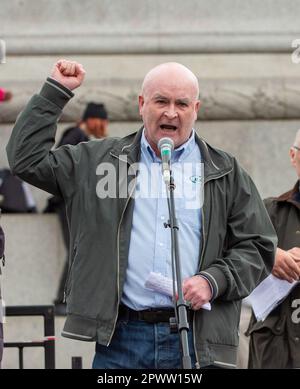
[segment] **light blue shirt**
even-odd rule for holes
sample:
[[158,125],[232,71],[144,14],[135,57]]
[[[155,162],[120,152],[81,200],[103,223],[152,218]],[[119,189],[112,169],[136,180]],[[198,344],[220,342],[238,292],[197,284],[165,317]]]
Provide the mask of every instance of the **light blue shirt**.
[[[162,178],[161,167],[161,160],[155,154],[148,142],[143,132],[141,140],[141,159],[139,165],[139,173],[137,179],[131,236],[129,251],[128,265],[122,298],[122,303],[135,310],[159,307],[173,307],[171,297],[165,295],[146,288],[145,284],[150,272],[161,273],[164,277],[172,278],[171,249],[171,229],[164,227],[164,223],[168,222],[169,216],[165,185]],[[171,166],[176,188],[174,193],[176,213],[179,224],[178,236],[180,253],[182,278],[192,277],[197,271],[199,259],[201,234],[201,220],[202,188],[203,171],[201,161],[201,156],[199,148],[195,141],[194,129],[188,141],[172,152]]]

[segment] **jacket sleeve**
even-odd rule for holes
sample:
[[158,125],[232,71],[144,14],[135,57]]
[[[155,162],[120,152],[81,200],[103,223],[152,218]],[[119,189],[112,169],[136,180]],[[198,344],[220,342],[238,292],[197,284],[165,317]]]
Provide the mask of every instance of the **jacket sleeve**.
[[76,174],[75,164],[78,163],[80,156],[80,150],[72,146],[65,146],[55,150],[51,150],[54,144],[58,120],[64,107],[73,95],[71,91],[49,77],[41,90],[40,94],[34,95],[17,119],[8,144],[6,149],[9,163],[12,173],[18,176],[25,181],[46,191],[55,195],[66,197],[70,196],[75,189],[76,178]]
[[230,185],[230,199],[227,214],[227,229],[222,258],[216,258],[212,265],[201,273],[208,278],[212,285],[214,290],[213,300],[218,297],[224,300],[238,300],[244,298],[249,295],[254,288],[265,278],[270,274],[273,266],[277,241],[277,237],[263,202],[251,178],[235,161],[235,165],[233,179]]

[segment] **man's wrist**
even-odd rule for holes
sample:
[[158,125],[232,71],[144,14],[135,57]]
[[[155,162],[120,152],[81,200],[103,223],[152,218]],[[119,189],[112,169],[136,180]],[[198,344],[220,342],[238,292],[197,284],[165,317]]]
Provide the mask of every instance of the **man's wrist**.
[[211,292],[211,296],[210,300],[212,300],[214,295],[214,290],[212,284],[208,278],[202,274],[197,274],[197,276],[202,278],[206,280],[209,285]]
[[74,93],[69,89],[54,79],[50,77],[48,77],[42,88],[40,92],[40,95],[50,101],[57,105],[60,109],[63,109],[64,107],[68,102],[74,95]]
[[199,272],[198,275],[200,275],[207,279],[212,287],[213,293],[211,300],[212,301],[216,298],[223,294],[227,288],[227,281],[224,274],[219,268],[215,266],[212,266],[208,268]]

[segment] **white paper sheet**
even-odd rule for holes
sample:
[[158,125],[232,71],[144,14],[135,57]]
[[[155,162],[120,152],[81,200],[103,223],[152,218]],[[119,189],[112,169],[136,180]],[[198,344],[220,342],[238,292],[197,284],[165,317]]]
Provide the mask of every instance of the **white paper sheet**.
[[258,321],[265,319],[268,315],[290,292],[300,281],[294,281],[293,283],[289,283],[288,281],[280,279],[270,274],[267,278],[262,281],[252,292],[244,301],[252,306],[253,311]]

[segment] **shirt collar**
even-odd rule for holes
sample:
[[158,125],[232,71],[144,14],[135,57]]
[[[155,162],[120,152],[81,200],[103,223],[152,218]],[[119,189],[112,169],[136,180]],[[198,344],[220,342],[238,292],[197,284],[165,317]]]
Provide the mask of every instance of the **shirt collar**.
[[[172,162],[180,162],[187,157],[196,145],[195,136],[195,131],[193,128],[192,131],[190,138],[183,144],[180,147],[176,148],[172,154]],[[141,148],[143,153],[147,158],[147,156],[151,158],[153,162],[159,162],[162,160],[161,159],[157,157],[154,151],[147,140],[145,136],[145,128],[144,128],[142,133],[141,142]]]

